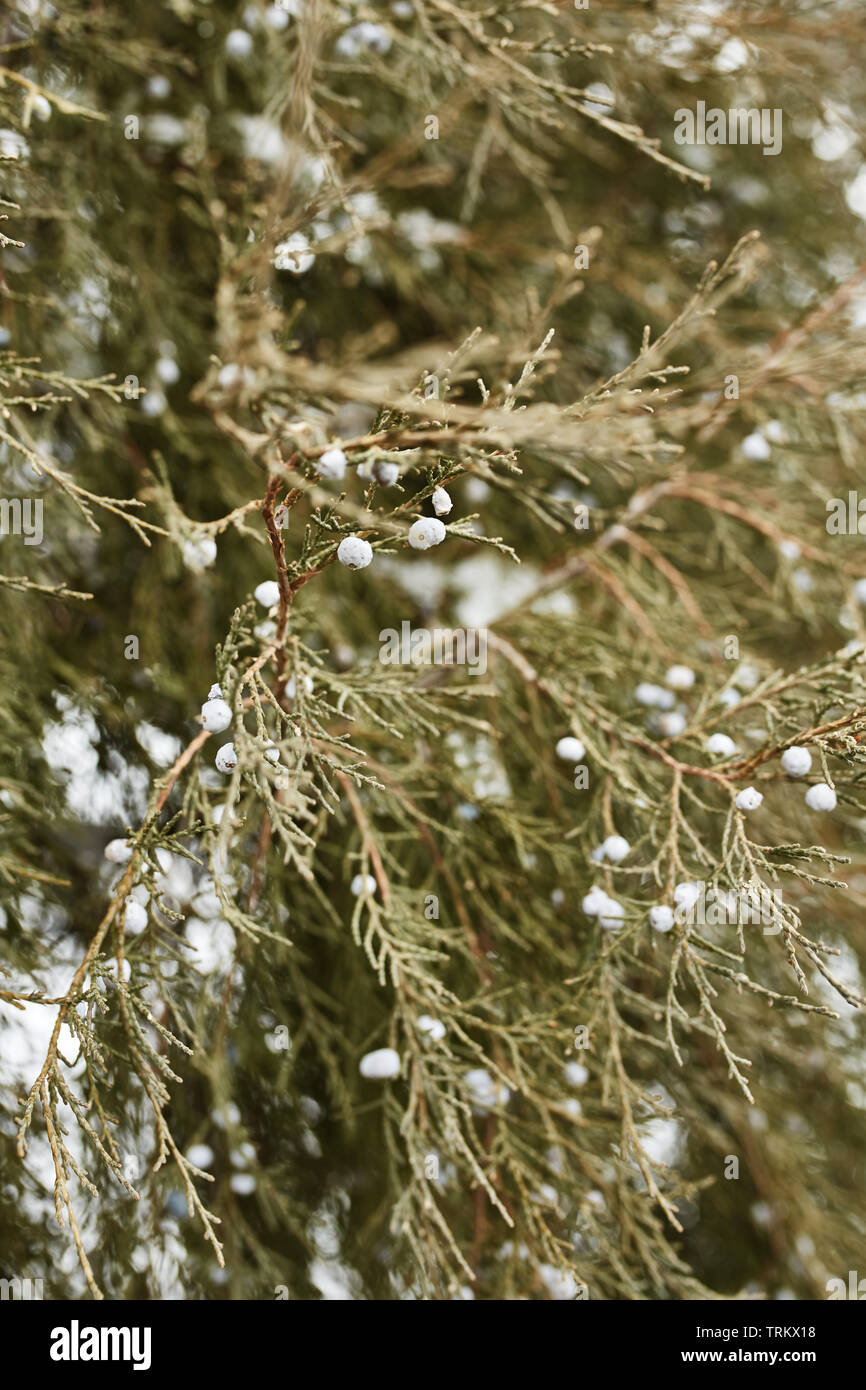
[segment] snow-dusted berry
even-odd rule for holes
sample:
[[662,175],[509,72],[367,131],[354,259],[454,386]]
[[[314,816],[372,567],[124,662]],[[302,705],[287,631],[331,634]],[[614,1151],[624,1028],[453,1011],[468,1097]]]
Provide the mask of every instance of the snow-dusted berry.
[[351,884],[351,891],[354,896],[360,896],[365,893],[371,895],[376,892],[377,882],[374,876],[368,874],[364,875],[357,874],[353,878]]
[[445,525],[437,518],[428,518],[424,517],[414,522],[410,528],[408,535],[408,540],[411,547],[421,550],[425,550],[441,543],[445,538],[447,533]]
[[273,740],[267,739],[264,749],[264,756],[273,763],[279,762],[280,756],[280,750]]
[[837,798],[835,790],[827,784],[822,782],[811,786],[806,793],[805,802],[810,809],[823,812],[829,812],[835,809],[837,802]]
[[475,1068],[465,1073],[464,1079],[473,1103],[478,1110],[484,1113],[495,1106],[504,1106],[510,1098],[509,1088],[503,1083],[495,1080],[485,1068]]
[[353,570],[365,568],[371,563],[373,556],[372,546],[364,539],[354,535],[343,537],[338,548],[337,555],[338,561],[345,566]]
[[686,727],[686,718],[680,711],[672,711],[660,715],[658,722],[659,730],[664,737],[679,737],[684,731]]
[[228,728],[232,721],[233,715],[230,707],[222,698],[210,699],[204,703],[201,709],[201,720],[202,726],[208,733],[219,733]]
[[664,933],[670,931],[674,925],[675,921],[674,913],[671,908],[665,905],[658,905],[651,908],[649,915],[650,924],[654,930]]
[[347,464],[346,454],[339,448],[332,448],[324,452],[320,457],[317,464],[317,470],[320,477],[328,479],[340,480],[344,477]]
[[589,1071],[584,1065],[574,1061],[570,1061],[564,1065],[564,1074],[569,1084],[575,1087],[582,1087],[589,1079]]
[[439,1042],[445,1037],[446,1031],[445,1025],[439,1020],[429,1015],[425,1014],[418,1017],[417,1022],[417,1026],[418,1030],[428,1036],[434,1041]]
[[607,894],[601,889],[594,885],[583,898],[581,904],[582,909],[585,914],[589,916],[597,916],[607,900]]
[[666,683],[672,690],[684,691],[692,688],[695,681],[695,672],[690,668],[684,665],[673,665],[668,670],[665,677]]
[[581,907],[588,917],[598,917],[599,913],[607,901],[607,895],[603,888],[599,888],[594,884],[591,889],[581,900]]
[[757,809],[761,804],[763,800],[763,795],[752,787],[745,788],[737,795],[735,803],[737,808],[743,812],[750,812]]
[[672,708],[675,702],[674,693],[654,683],[642,682],[635,688],[634,697],[637,702],[646,707],[667,710]]
[[211,686],[207,697],[209,701],[214,700],[223,700],[223,694],[221,686],[215,683]]
[[391,1079],[399,1075],[401,1067],[401,1060],[399,1054],[392,1048],[382,1048],[366,1054],[361,1060],[359,1067],[361,1075],[367,1079],[382,1080]]
[[733,739],[722,733],[716,733],[709,737],[706,744],[706,750],[713,756],[729,757],[736,753],[737,747]]
[[762,433],[756,431],[744,438],[741,443],[740,448],[744,457],[753,461],[765,461],[770,455],[772,449]]
[[381,487],[391,487],[398,481],[400,474],[399,464],[386,460],[377,460],[372,464],[371,473],[373,478]]
[[601,846],[604,858],[613,863],[618,863],[628,855],[631,847],[628,841],[622,836],[614,834],[606,837]]
[[160,381],[166,385],[173,385],[179,380],[180,374],[180,370],[174,358],[170,357],[160,357],[156,363],[156,373]]
[[280,591],[278,581],[271,580],[261,582],[254,591],[254,598],[265,608],[270,609],[277,605],[280,599]]
[[[285,689],[285,693],[288,699],[293,701],[296,697],[297,691],[296,675],[292,675],[287,682]],[[304,689],[307,694],[312,694],[314,687],[312,679],[309,675],[305,675],[303,679],[303,685]]]
[[556,753],[559,758],[575,764],[581,762],[585,754],[585,746],[578,738],[565,736],[556,743]]
[[148,914],[146,908],[129,896],[125,901],[124,914],[124,925],[127,932],[133,934],[138,934],[144,930],[148,923]]
[[674,889],[673,897],[675,905],[686,913],[694,907],[701,895],[701,885],[695,881],[678,883]]
[[105,846],[104,853],[105,858],[111,862],[117,864],[121,864],[126,862],[131,858],[132,852],[132,848],[127,840],[119,838],[111,841]]
[[296,275],[302,275],[313,266],[316,257],[306,236],[300,232],[295,232],[274,247],[273,265],[277,270],[289,272]]
[[215,540],[208,536],[190,538],[184,541],[182,548],[182,558],[187,568],[196,572],[200,572],[212,565],[217,555],[217,545]]
[[625,915],[624,909],[621,904],[607,897],[598,915],[599,923],[604,930],[619,930]]
[[800,746],[792,746],[784,751],[781,758],[782,769],[790,776],[795,777],[802,777],[810,771],[812,762],[811,755],[807,747]]
[[289,522],[289,509],[285,503],[281,503],[274,509],[273,518],[275,527],[279,530],[284,530],[288,528]]
[[216,755],[215,764],[218,770],[224,773],[228,773],[234,770],[237,765],[238,759],[236,750],[233,743],[228,743],[220,747]]
[[854,588],[855,596],[859,604],[866,606],[866,578],[861,578],[856,581]]
[[233,58],[243,59],[249,56],[253,48],[253,38],[245,29],[232,29],[227,36],[225,43],[227,53]]
[[443,487],[438,487],[434,489],[431,498],[431,502],[437,517],[448,515],[451,511],[453,506],[452,500],[448,492]]

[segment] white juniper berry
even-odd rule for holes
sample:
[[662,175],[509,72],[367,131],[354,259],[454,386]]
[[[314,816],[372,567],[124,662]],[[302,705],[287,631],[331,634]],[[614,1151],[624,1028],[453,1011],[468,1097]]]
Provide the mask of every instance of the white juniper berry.
[[221,697],[208,699],[201,707],[201,719],[202,727],[210,733],[218,733],[223,731],[232,724],[233,715],[230,707]]
[[373,558],[373,552],[371,544],[363,538],[353,535],[343,537],[338,547],[337,556],[339,563],[353,570],[365,568],[370,564]]
[[445,525],[437,518],[421,518],[415,521],[410,528],[408,535],[408,540],[411,547],[421,550],[426,550],[441,543],[445,538],[447,533]]
[[360,1061],[359,1068],[361,1074],[365,1079],[380,1080],[392,1079],[400,1075],[401,1068],[401,1060],[399,1055],[393,1048],[382,1048],[366,1054]]
[[221,746],[217,752],[215,759],[215,764],[218,770],[223,773],[228,773],[234,770],[237,765],[238,759],[237,753],[233,743],[228,743]]
[[813,785],[807,790],[805,797],[805,804],[812,810],[823,812],[832,812],[837,806],[837,795],[834,789],[826,783],[821,782]]

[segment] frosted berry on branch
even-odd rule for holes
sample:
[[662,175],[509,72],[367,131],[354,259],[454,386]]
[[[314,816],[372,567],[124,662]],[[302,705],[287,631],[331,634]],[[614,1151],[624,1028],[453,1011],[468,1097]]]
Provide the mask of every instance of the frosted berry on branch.
[[781,758],[781,762],[783,769],[789,776],[797,778],[804,776],[810,771],[812,763],[811,755],[807,747],[801,746],[792,746],[784,751]]
[[363,894],[371,895],[375,894],[377,886],[377,881],[371,874],[364,875],[358,874],[353,877],[351,884],[351,891],[354,896],[360,896]]
[[391,487],[398,481],[400,474],[399,464],[386,460],[375,460],[371,467],[371,476],[381,487]]
[[208,536],[185,539],[182,548],[182,555],[183,561],[187,568],[195,572],[200,572],[212,565],[217,555],[217,545],[215,540]]
[[228,728],[232,721],[233,715],[230,707],[222,698],[212,698],[205,702],[201,708],[201,720],[202,726],[208,733],[219,733]]
[[642,682],[635,688],[634,697],[637,702],[646,707],[666,710],[671,709],[675,703],[675,697],[672,691],[667,690],[656,684],[648,682]]
[[607,897],[598,915],[598,920],[601,927],[606,930],[619,930],[625,915],[624,909],[620,903]]
[[264,757],[274,764],[280,761],[280,750],[273,740],[268,739],[264,747]]
[[737,751],[737,746],[732,738],[722,733],[716,733],[709,737],[706,744],[706,751],[713,756],[732,757]]
[[350,535],[343,538],[338,547],[337,556],[339,563],[353,570],[363,569],[371,563],[373,556],[372,546],[363,538],[354,535]]
[[400,1074],[401,1062],[399,1054],[392,1048],[382,1048],[366,1054],[361,1060],[359,1066],[360,1073],[365,1079],[383,1080],[395,1078]]
[[600,888],[594,885],[582,899],[581,906],[584,913],[589,916],[597,916],[600,912],[604,904],[608,899],[608,895]]
[[273,518],[275,527],[279,530],[284,530],[288,528],[289,522],[289,509],[285,503],[281,503],[274,509]]
[[750,812],[759,808],[763,800],[763,795],[752,787],[746,787],[737,796],[735,802],[737,808],[742,812]]
[[215,760],[215,765],[218,770],[223,773],[227,773],[231,772],[236,768],[238,760],[237,753],[233,743],[228,743],[221,746],[216,755]]
[[145,908],[132,897],[128,897],[125,902],[124,913],[124,922],[125,930],[131,934],[140,934],[148,925],[148,914]]
[[319,476],[326,479],[340,480],[344,477],[347,464],[346,454],[339,448],[333,448],[324,452],[320,457],[316,465]]
[[[293,701],[296,697],[297,693],[297,687],[296,676],[292,675],[287,682],[285,689],[286,698]],[[303,677],[303,685],[304,689],[307,694],[312,694],[314,687],[312,679],[308,674]]]
[[834,810],[837,804],[837,796],[835,790],[826,783],[821,782],[813,785],[806,791],[805,803],[812,810],[823,812],[830,812]]
[[453,506],[451,497],[445,489],[441,487],[436,487],[433,492],[431,498],[432,505],[437,517],[447,516],[451,511]]
[[701,895],[701,885],[695,881],[678,883],[675,887],[673,895],[675,906],[684,913],[688,913],[697,903]]
[[126,839],[118,838],[111,841],[104,847],[104,855],[106,859],[115,864],[122,864],[128,862],[132,854],[132,848]]
[[208,700],[219,700],[223,699],[223,694],[221,686],[215,683],[210,688],[208,695]]
[[441,543],[446,537],[446,527],[439,519],[435,518],[422,518],[414,522],[410,528],[408,535],[409,545],[414,549],[425,550]]
[[560,758],[575,764],[580,763],[585,755],[585,746],[578,738],[565,736],[556,743],[556,755]]
[[225,44],[227,52],[231,58],[241,60],[249,57],[253,48],[253,40],[251,35],[244,29],[237,28],[230,31],[226,38]]
[[510,1089],[503,1083],[495,1080],[485,1068],[475,1068],[465,1073],[464,1079],[474,1106],[483,1115],[496,1106],[504,1106],[510,1098]]
[[649,914],[650,925],[655,930],[662,933],[670,931],[673,927],[675,923],[675,917],[671,908],[665,905],[658,905],[651,908]]
[[280,591],[278,582],[273,580],[268,580],[259,584],[254,591],[254,596],[257,602],[267,609],[271,609],[279,603],[280,597]]
[[416,1025],[418,1030],[435,1042],[441,1041],[446,1036],[446,1029],[444,1024],[440,1020],[436,1019],[429,1015],[424,1014],[418,1017]]
[[628,841],[620,835],[614,834],[606,837],[601,846],[601,857],[612,863],[619,863],[629,854],[631,847]]
[[658,719],[659,730],[663,737],[679,737],[684,731],[686,727],[686,718],[680,711],[672,711],[660,715]]
[[684,665],[673,665],[668,670],[665,677],[666,683],[671,690],[683,691],[691,689],[695,681],[695,672],[690,668]]

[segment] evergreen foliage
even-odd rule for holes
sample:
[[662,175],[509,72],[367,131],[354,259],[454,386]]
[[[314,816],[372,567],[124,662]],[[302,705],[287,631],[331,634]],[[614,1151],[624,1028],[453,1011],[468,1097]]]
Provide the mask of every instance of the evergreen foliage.
[[[866,661],[862,540],[847,514],[864,453],[864,228],[862,8],[852,3],[557,3],[517,0],[57,3],[23,0],[0,17],[0,455],[5,531],[0,552],[1,1273],[44,1278],[46,1297],[451,1299],[823,1297],[827,1279],[862,1265],[864,1168],[863,1005]],[[677,144],[674,113],[697,104],[781,111],[783,146]],[[383,641],[402,626],[479,635],[484,663],[384,661]],[[421,553],[407,537],[440,486],[453,498],[444,541]],[[710,910],[654,931],[648,913],[703,882]],[[198,711],[215,683],[233,714],[224,732],[202,729]],[[400,1075],[371,1079],[358,1064],[380,1048],[397,1051]],[[337,559],[346,536],[365,538],[373,560],[356,570]],[[745,899],[770,915],[731,926],[720,910]],[[818,783],[835,789],[835,810],[812,810],[803,798]],[[781,754],[808,747],[807,775],[786,774]],[[576,768],[555,749],[569,735],[585,746]],[[342,478],[319,464],[335,448],[347,459]],[[104,857],[111,840],[129,840],[125,861]],[[235,766],[217,771],[216,750],[231,743]],[[279,597],[263,607],[254,590],[269,580]],[[43,537],[24,533],[41,503]]]

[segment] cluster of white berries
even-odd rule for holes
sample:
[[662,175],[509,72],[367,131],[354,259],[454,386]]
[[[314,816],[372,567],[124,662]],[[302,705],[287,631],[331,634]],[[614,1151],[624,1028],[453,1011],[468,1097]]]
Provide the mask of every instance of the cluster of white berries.
[[674,909],[666,904],[659,904],[652,907],[649,912],[649,924],[658,933],[667,933],[674,927],[677,917],[675,909],[683,916],[688,914],[698,901],[702,890],[698,882],[679,882],[675,887],[673,893]]
[[[810,752],[807,747],[794,745],[784,751],[781,758],[782,768],[791,778],[800,778],[806,776],[811,769],[812,761]],[[837,794],[831,786],[823,781],[809,787],[805,795],[805,804],[809,809],[820,812],[832,812],[837,804]],[[752,787],[747,787],[740,792],[736,798],[736,804],[739,810],[748,812],[757,809],[761,804],[763,799],[762,794]]]
[[684,665],[677,664],[670,667],[665,676],[665,687],[651,682],[642,682],[635,688],[634,697],[637,702],[647,708],[659,712],[655,719],[655,724],[662,737],[677,737],[684,732],[687,723],[684,711],[676,708],[676,693],[689,691],[695,683],[695,673],[693,669]]
[[625,914],[624,908],[620,903],[613,899],[602,889],[594,885],[582,900],[582,909],[587,916],[596,917],[601,927],[606,930],[617,930],[621,927]]
[[[784,751],[781,758],[782,769],[791,777],[800,778],[808,774],[811,769],[812,761],[808,748],[794,745]],[[828,783],[820,782],[810,786],[805,795],[805,804],[812,810],[826,812],[834,810],[837,803],[836,791]]]

